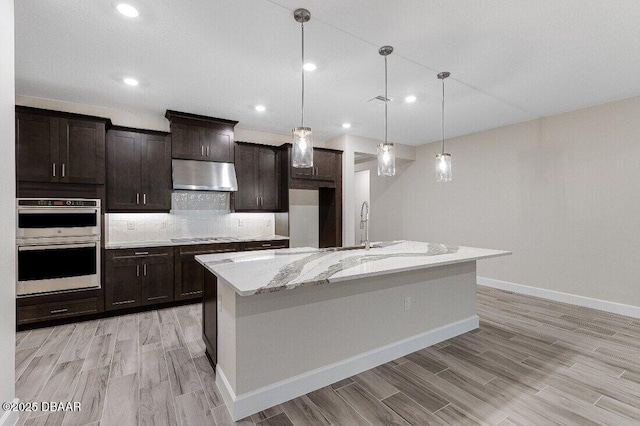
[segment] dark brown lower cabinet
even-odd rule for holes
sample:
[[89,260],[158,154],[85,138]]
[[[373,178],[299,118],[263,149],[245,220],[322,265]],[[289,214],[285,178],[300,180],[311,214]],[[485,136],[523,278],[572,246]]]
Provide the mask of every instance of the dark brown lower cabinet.
[[168,247],[134,250],[108,250],[106,255],[105,270],[105,310],[114,310],[141,306],[173,301],[173,249]]
[[103,311],[103,300],[100,290],[85,290],[81,291],[17,298],[17,308],[16,313],[18,325],[34,324],[47,321],[71,319],[75,317],[98,314]]
[[204,275],[203,302],[203,322],[202,324],[203,338],[205,345],[205,352],[214,368],[217,363],[217,278],[212,274],[205,270],[202,265],[198,265]]
[[205,269],[195,259],[195,255],[200,255],[227,252],[234,252],[240,250],[240,244],[234,243],[226,243],[222,244],[216,244],[179,246],[175,248],[175,277],[174,281],[175,287],[175,300],[183,300],[201,298],[203,294],[203,286],[205,274]]
[[[201,265],[197,264],[198,273],[203,276],[203,292],[202,296],[203,322],[203,339],[205,344],[206,354],[214,368],[217,363],[217,317],[218,313],[217,298],[217,279],[215,275],[208,271]],[[270,241],[254,241],[241,243],[239,249],[242,251],[249,251],[285,248],[289,248],[289,240],[272,240]]]

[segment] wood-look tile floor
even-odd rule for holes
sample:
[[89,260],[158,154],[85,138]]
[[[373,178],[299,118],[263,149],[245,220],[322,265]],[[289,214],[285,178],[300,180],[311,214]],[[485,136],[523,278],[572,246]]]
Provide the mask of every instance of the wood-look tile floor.
[[[254,415],[238,423],[244,425],[500,425],[640,425],[640,320],[486,288],[478,287],[478,305],[481,322],[479,329],[438,344]],[[174,308],[18,333],[16,345],[16,395],[22,401],[82,401],[82,412],[22,415],[19,424],[32,425],[219,425],[232,424],[215,383],[215,375],[205,356],[201,338],[201,305],[190,305]]]

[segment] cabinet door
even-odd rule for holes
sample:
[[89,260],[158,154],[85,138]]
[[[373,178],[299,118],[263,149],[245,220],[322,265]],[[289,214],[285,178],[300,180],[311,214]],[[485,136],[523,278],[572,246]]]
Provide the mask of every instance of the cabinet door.
[[45,182],[57,182],[61,171],[58,157],[59,119],[35,114],[16,113],[16,169],[18,181]]
[[168,302],[174,300],[173,272],[173,257],[168,254],[150,256],[141,260],[142,266],[142,297],[141,304],[146,305]]
[[[203,340],[205,345],[205,349],[211,361],[215,364],[217,363],[217,317],[218,313],[217,308],[217,278],[212,274],[205,271],[203,298],[203,307],[202,324]],[[200,265],[200,268],[204,269],[204,267]]]
[[172,154],[172,158],[187,159],[202,160],[206,159],[205,154],[205,148],[202,142],[202,128],[195,126],[191,126],[180,123],[172,123],[171,126],[172,139],[171,144]]
[[238,183],[238,191],[233,193],[234,201],[234,207],[236,211],[243,210],[254,210],[259,209],[258,169],[256,160],[258,149],[250,145],[238,144],[235,151],[235,163],[236,175]]
[[[315,168],[297,168],[290,164],[291,176],[292,178],[301,179],[311,179],[314,177],[312,177],[314,173]],[[315,152],[314,154],[314,165],[315,163]]]
[[169,138],[161,135],[141,134],[140,148],[141,186],[142,197],[141,201],[142,209],[151,210],[170,210],[171,206],[171,142]]
[[104,184],[105,168],[105,123],[81,120],[60,119],[60,160],[62,167],[60,175],[60,182],[92,184]]
[[256,151],[258,152],[259,176],[258,183],[259,187],[260,207],[261,210],[274,211],[280,209],[279,196],[279,158],[277,154],[274,150],[266,148],[258,148]]
[[142,266],[139,258],[121,258],[106,263],[105,282],[105,310],[113,310],[141,306],[141,284]]
[[107,210],[136,210],[140,208],[141,196],[140,143],[140,134],[134,132],[118,131],[113,130],[109,132],[107,147]]
[[179,264],[176,268],[175,293],[175,300],[183,300],[202,297],[204,274],[205,270],[194,258],[195,254],[183,254],[178,259]]
[[318,150],[314,152],[314,169],[315,167],[314,179],[331,181],[335,180],[336,155],[331,152],[323,151]]
[[202,254],[208,254],[224,252],[234,252],[240,250],[240,245],[235,243],[227,243],[223,244],[202,245],[186,247],[177,247],[175,253],[175,268],[174,272],[175,276],[174,282],[175,286],[175,300],[182,300],[198,298],[202,297],[205,269],[195,260],[194,256]]
[[234,148],[233,133],[230,133],[214,129],[206,128],[202,128],[203,136],[203,144],[205,148],[205,152],[206,160],[220,162],[234,162]]

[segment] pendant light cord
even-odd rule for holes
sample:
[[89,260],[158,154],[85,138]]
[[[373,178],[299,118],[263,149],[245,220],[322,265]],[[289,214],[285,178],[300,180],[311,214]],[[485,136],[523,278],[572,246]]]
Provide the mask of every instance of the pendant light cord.
[[304,127],[304,99],[305,87],[304,64],[304,22],[301,22],[302,44],[301,42],[302,50],[302,62],[301,66],[302,78],[302,93],[301,114],[302,120],[301,127]]
[[385,66],[385,146],[388,142],[387,131],[388,124],[387,126],[388,117],[387,119],[388,113],[387,115],[388,103],[388,92],[387,71],[387,56],[384,56]]
[[445,152],[445,142],[444,131],[445,121],[444,117],[445,111],[445,86],[444,77],[442,80],[442,110],[441,123],[442,145],[442,153],[444,156]]

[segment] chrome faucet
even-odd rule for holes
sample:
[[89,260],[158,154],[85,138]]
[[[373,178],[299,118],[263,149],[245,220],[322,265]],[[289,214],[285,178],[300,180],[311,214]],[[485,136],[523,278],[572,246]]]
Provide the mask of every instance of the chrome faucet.
[[[364,231],[364,237],[361,233],[361,239],[360,243],[364,245],[366,250],[370,250],[370,244],[368,231],[369,209],[369,204],[366,200],[362,203],[360,217],[361,217],[360,222],[360,229]],[[364,211],[366,206],[366,212]]]

